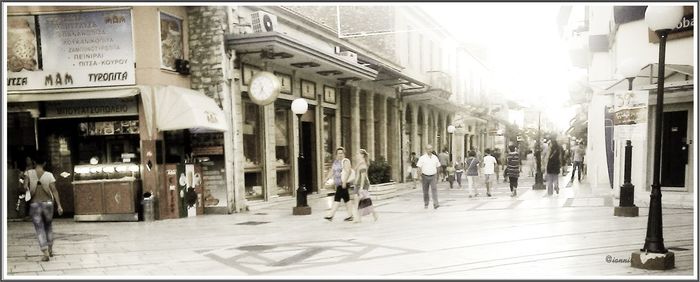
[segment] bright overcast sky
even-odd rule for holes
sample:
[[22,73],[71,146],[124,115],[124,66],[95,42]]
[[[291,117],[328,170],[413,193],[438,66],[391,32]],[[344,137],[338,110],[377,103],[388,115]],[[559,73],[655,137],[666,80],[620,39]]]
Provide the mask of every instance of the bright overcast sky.
[[549,115],[563,131],[568,128],[568,122],[574,114],[573,109],[562,107],[568,99],[568,83],[577,77],[571,71],[567,45],[559,39],[557,20],[560,3],[432,3],[421,6],[441,24],[448,27],[448,31],[469,45],[482,45],[488,54],[488,58],[482,58],[494,72],[495,86],[507,97],[521,103],[525,106],[540,106],[548,111],[542,115]]

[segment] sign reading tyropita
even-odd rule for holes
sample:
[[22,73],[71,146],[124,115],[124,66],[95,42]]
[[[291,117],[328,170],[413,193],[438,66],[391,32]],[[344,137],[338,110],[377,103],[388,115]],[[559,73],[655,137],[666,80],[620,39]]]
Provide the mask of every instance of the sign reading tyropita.
[[29,16],[8,16],[7,51],[7,89],[11,91],[16,90],[26,90],[131,85],[135,84],[135,73],[131,10],[111,10],[105,11],[37,15]]

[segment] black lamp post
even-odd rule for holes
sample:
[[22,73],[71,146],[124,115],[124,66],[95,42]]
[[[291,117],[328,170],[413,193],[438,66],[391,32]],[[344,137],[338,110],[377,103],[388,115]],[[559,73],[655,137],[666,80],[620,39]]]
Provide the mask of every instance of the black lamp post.
[[543,180],[542,170],[541,163],[541,153],[542,151],[540,141],[541,143],[541,111],[538,114],[538,130],[536,143],[535,150],[536,166],[535,183],[533,186],[533,190],[544,190],[545,186]]
[[451,163],[452,161],[453,156],[452,147],[452,141],[453,133],[454,133],[456,129],[454,125],[449,125],[447,129],[447,131],[449,134],[449,159]]
[[675,256],[673,252],[669,252],[665,247],[663,241],[662,206],[660,184],[660,169],[663,107],[664,99],[665,55],[666,40],[670,31],[677,26],[683,16],[683,6],[649,6],[645,13],[645,19],[648,25],[659,37],[659,54],[655,124],[654,153],[653,182],[651,189],[649,211],[645,244],[641,250],[632,253],[631,266],[638,268],[660,270],[675,268]]
[[[631,140],[626,140],[624,170],[624,184],[620,186],[620,199],[619,206],[614,208],[614,216],[635,217],[639,215],[639,208],[634,203],[634,186],[631,182],[632,150]],[[634,61],[628,61],[621,64],[619,70],[620,74],[627,78],[628,82],[628,91],[633,91],[633,82],[639,72],[640,67]]]
[[[298,122],[299,140],[299,153],[297,165],[299,172],[301,172],[302,167],[301,164],[304,159],[303,150],[303,145],[302,126],[301,117],[308,109],[308,104],[305,99],[301,98],[297,98],[292,102],[291,107],[292,111],[297,117]],[[311,215],[311,207],[308,206],[307,199],[308,189],[304,185],[300,183],[298,188],[296,192],[297,193],[296,198],[297,200],[296,207],[293,208],[293,215]],[[298,176],[302,174],[298,172]],[[300,181],[300,177],[298,177]]]

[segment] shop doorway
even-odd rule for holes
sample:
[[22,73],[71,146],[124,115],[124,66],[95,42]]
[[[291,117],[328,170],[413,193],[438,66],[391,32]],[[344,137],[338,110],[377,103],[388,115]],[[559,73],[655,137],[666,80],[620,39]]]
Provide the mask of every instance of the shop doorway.
[[675,112],[663,112],[663,119],[662,144],[661,173],[661,186],[668,187],[685,187],[686,177],[686,166],[688,163],[689,146],[687,143],[687,131],[688,111],[677,111]]
[[300,140],[302,145],[300,149],[303,156],[304,157],[299,159],[299,186],[305,186],[309,192],[318,192],[318,188],[316,184],[316,164],[315,159],[316,157],[313,148],[315,148],[315,133],[314,124],[311,122],[301,122],[301,131]]

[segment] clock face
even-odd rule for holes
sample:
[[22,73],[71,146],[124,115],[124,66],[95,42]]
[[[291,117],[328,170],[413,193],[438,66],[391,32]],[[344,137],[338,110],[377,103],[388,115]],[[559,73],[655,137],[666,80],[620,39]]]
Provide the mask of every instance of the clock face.
[[280,89],[280,83],[278,78],[273,74],[269,72],[260,72],[252,77],[250,86],[249,91],[249,95],[252,100],[257,104],[262,105],[266,105],[274,101],[277,97],[279,93]]

